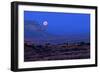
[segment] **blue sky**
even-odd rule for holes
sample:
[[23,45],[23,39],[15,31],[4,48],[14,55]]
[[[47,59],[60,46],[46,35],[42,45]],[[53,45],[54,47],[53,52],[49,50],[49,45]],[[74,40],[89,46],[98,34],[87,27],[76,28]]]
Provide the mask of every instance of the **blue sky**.
[[[78,38],[77,39],[80,39],[82,38],[87,39],[89,40],[90,38],[90,14],[85,14],[79,13],[81,14],[77,13],[60,13],[56,12],[58,13],[54,12],[44,12],[28,11],[24,11],[24,21],[34,21],[32,22],[36,21],[37,24],[35,24],[39,26],[43,25],[43,22],[46,21],[48,22],[48,25],[45,31],[46,32],[47,32],[53,35],[61,36],[65,36],[70,37],[74,36]],[[23,30],[27,32],[24,33],[26,37],[27,36],[30,35],[29,32],[30,32],[35,30],[26,31],[28,30],[26,28]],[[33,35],[30,36],[34,38],[34,33],[34,31],[33,33]],[[73,37],[72,39],[70,38],[72,40],[76,39],[76,38],[73,39]],[[36,27],[32,29],[38,28]],[[29,24],[24,24],[27,25]],[[32,25],[34,25],[33,23]]]

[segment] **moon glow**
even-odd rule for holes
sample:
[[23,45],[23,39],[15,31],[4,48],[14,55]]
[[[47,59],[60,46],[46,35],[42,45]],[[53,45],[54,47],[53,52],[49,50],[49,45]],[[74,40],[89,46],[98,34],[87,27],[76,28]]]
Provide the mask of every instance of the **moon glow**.
[[47,26],[48,24],[47,20],[46,22],[45,20],[43,23],[44,26]]

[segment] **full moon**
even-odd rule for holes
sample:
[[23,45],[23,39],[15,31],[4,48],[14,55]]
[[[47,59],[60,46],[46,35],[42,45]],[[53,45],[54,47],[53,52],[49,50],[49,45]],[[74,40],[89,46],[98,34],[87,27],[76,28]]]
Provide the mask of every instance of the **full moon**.
[[45,20],[43,23],[44,26],[47,26],[48,24],[47,20],[46,22]]

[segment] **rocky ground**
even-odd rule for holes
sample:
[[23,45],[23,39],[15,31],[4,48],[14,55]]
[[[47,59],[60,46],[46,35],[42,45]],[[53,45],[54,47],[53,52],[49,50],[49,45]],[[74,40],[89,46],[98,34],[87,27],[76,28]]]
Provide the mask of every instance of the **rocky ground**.
[[25,44],[24,47],[24,60],[25,62],[34,61],[40,61],[55,60],[64,60],[79,59],[85,59],[90,58],[90,45],[69,45],[71,46],[63,44],[61,45],[36,45],[30,44],[32,45]]

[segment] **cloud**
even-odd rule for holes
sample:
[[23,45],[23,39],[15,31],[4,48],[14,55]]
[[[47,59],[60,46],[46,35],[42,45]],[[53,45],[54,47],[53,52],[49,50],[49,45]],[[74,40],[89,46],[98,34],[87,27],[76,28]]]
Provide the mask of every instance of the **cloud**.
[[35,21],[30,21],[26,20],[24,23],[25,30],[26,30],[39,31],[45,31],[46,30],[46,26],[42,25]]

